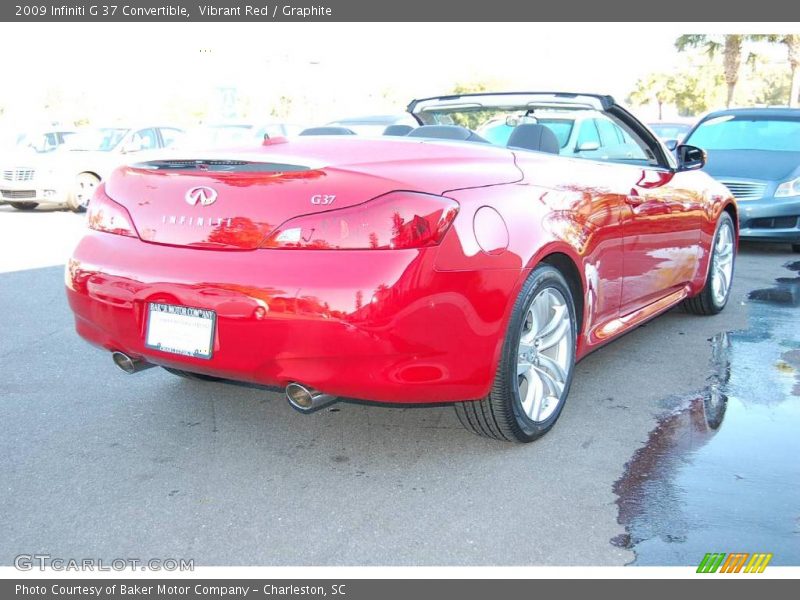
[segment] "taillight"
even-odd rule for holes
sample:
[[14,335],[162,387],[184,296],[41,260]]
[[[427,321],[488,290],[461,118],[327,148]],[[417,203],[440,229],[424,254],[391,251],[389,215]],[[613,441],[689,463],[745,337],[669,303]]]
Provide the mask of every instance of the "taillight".
[[120,235],[138,237],[137,233],[127,210],[105,194],[105,185],[101,184],[96,189],[88,205],[87,220],[89,228],[99,231]]
[[297,217],[283,223],[261,245],[265,248],[325,249],[398,249],[419,248],[436,245],[441,241],[458,212],[458,203],[450,198],[414,192],[399,191],[389,193],[359,205]]

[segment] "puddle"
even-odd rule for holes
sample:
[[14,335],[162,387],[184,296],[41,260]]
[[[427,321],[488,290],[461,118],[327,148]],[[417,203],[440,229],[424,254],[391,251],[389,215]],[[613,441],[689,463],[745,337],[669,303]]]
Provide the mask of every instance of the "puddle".
[[776,280],[776,285],[770,288],[758,289],[751,291],[748,295],[748,299],[792,306],[795,307],[800,305],[800,277],[794,278],[780,278]]
[[[634,565],[697,565],[707,552],[772,552],[774,565],[800,565],[800,316],[796,308],[800,302],[800,278],[781,278],[772,289],[755,290],[750,294],[749,329],[718,334],[711,341],[709,385],[696,393],[668,400],[677,408],[661,418],[644,447],[635,453],[622,478],[613,485],[618,497],[619,521],[627,531],[610,542],[635,551]],[[794,271],[800,271],[800,261],[785,266]]]

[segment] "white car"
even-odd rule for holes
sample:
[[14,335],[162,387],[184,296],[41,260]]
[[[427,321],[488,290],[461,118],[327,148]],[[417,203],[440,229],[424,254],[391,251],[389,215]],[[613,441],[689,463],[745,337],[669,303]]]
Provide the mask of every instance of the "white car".
[[190,150],[228,148],[261,144],[265,137],[271,138],[278,137],[292,137],[299,134],[305,127],[297,124],[276,122],[262,125],[239,123],[209,124],[190,129],[175,147],[179,149],[192,149]]
[[75,131],[71,129],[50,129],[46,130],[27,132],[19,135],[16,145],[18,149],[28,148],[38,153],[52,152],[65,143],[70,136],[75,134]]
[[0,199],[18,210],[31,210],[40,205],[66,206],[77,212],[84,212],[95,188],[114,168],[129,160],[131,154],[136,154],[136,160],[144,160],[149,152],[169,147],[182,135],[182,130],[174,127],[149,126],[139,127],[123,127],[114,126],[82,129],[71,135],[55,151],[39,154],[33,152],[15,153],[12,157],[0,158]]

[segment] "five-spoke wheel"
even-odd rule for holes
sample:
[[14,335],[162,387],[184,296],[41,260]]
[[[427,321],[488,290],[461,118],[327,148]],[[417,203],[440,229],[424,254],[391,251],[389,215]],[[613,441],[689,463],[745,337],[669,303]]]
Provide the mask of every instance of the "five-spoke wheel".
[[557,421],[569,391],[575,360],[575,346],[578,327],[572,291],[563,274],[552,265],[542,264],[533,270],[525,282],[515,302],[504,342],[502,355],[491,391],[487,397],[480,400],[455,403],[456,414],[466,428],[480,435],[511,441],[530,442],[547,432]]

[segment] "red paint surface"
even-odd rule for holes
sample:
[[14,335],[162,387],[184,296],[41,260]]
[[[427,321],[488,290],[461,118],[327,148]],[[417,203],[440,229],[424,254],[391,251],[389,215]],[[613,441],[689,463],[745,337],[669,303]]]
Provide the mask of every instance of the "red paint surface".
[[[557,254],[572,262],[580,277],[581,326],[578,357],[701,290],[705,278],[717,214],[734,200],[703,172],[672,173],[661,170],[504,150],[479,144],[438,143],[398,139],[376,140],[329,138],[269,144],[247,152],[250,161],[307,165],[309,170],[281,173],[217,173],[200,170],[162,173],[127,167],[117,170],[106,184],[105,194],[130,214],[135,236],[89,230],[66,268],[67,291],[79,334],[94,344],[163,365],[280,387],[294,380],[335,395],[390,402],[435,402],[474,399],[486,395],[493,379],[513,302],[530,269]],[[408,249],[304,249],[264,247],[264,241],[284,223],[296,217],[346,209],[397,190],[445,196],[459,203],[454,221],[438,244]],[[210,309],[218,313],[213,355],[210,361],[173,355],[144,347],[147,303],[156,301]],[[211,206],[191,206],[183,196],[196,185],[211,186],[219,197]],[[484,206],[501,217],[506,231],[490,231],[492,218],[475,214]],[[371,228],[417,226],[401,214],[401,223],[369,223]],[[311,197],[319,194],[336,198],[330,205],[312,204]]]

